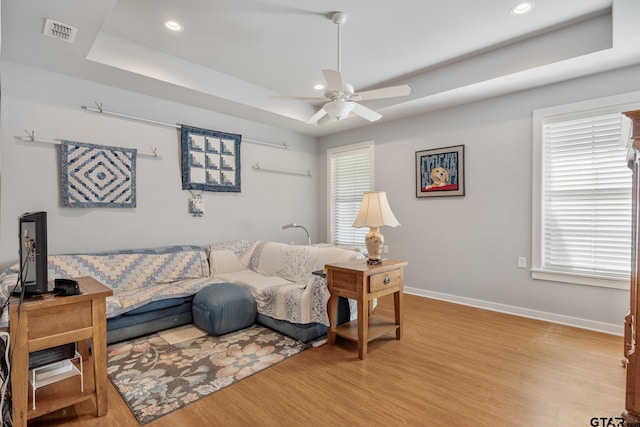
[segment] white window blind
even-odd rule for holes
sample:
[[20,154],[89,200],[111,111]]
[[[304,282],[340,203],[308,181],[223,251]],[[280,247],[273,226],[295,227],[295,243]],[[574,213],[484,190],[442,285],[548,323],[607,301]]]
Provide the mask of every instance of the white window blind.
[[373,144],[366,144],[353,147],[346,147],[342,149],[329,151],[329,173],[330,189],[329,193],[330,217],[330,240],[334,245],[363,246],[365,236],[370,230],[365,227],[357,229],[352,226],[360,207],[363,193],[372,190],[372,180]]
[[627,167],[626,148],[620,145],[621,125],[621,115],[616,113],[543,124],[543,172],[542,195],[542,270],[546,271],[609,278],[629,278],[631,253],[631,170]]

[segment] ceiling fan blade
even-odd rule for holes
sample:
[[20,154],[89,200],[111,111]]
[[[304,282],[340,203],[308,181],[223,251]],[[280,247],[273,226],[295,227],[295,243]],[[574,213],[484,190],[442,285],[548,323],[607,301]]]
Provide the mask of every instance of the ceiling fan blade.
[[327,112],[323,109],[325,108],[322,108],[317,112],[304,123],[309,124],[315,124],[317,125],[319,120],[327,114]]
[[343,92],[343,81],[340,72],[335,70],[322,70],[327,86],[325,92]]
[[313,101],[325,101],[328,99],[324,97],[310,97],[290,96],[271,96],[268,98],[275,99],[298,100]]
[[382,116],[382,115],[362,105],[355,102],[351,101],[353,105],[354,104],[352,112],[364,118],[369,121],[373,122],[379,120]]
[[371,90],[355,93],[352,99],[361,100],[369,100],[386,98],[402,96],[406,96],[410,94],[411,90],[408,85],[398,85],[400,86],[395,86]]

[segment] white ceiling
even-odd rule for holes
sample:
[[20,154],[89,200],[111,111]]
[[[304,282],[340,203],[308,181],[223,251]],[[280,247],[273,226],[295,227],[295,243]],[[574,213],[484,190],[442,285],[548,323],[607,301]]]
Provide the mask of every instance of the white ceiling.
[[[639,48],[632,45],[639,33],[640,2],[636,0],[536,0],[532,13],[514,17],[510,12],[517,0],[397,0],[393,2],[318,0],[309,3],[292,0],[55,0],[1,0],[2,60],[21,63],[293,130],[310,135],[320,136],[370,124],[359,116],[317,126],[303,124],[319,107],[306,102],[271,99],[270,95],[320,96],[311,86],[322,81],[321,70],[337,68],[337,31],[329,16],[335,11],[347,12],[348,19],[342,30],[342,74],[359,91],[394,84],[410,84],[412,95],[388,100],[362,102],[389,120],[640,62]],[[71,44],[41,35],[45,17],[79,28],[75,43]],[[183,23],[184,31],[172,34],[161,25],[170,18]]]

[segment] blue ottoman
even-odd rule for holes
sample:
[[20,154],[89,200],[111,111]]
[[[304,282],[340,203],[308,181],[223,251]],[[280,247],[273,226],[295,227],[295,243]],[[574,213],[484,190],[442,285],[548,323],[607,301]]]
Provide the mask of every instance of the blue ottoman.
[[207,286],[196,294],[192,302],[193,321],[197,326],[215,336],[221,335],[251,326],[255,321],[257,313],[256,301],[248,291],[237,285],[230,283],[220,283]]

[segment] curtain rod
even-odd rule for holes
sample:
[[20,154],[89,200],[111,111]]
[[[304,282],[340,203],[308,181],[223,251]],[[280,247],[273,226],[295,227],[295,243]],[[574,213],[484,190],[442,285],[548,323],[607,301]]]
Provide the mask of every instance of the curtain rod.
[[312,175],[309,169],[307,172],[282,169],[270,168],[261,166],[259,162],[252,166],[253,171],[254,170],[258,170],[257,171],[261,170],[264,171],[282,173],[300,175],[307,176],[311,177]]
[[[25,132],[30,136],[15,136],[15,140],[16,139],[28,142],[34,142],[61,145],[62,140],[42,139],[35,137],[35,131],[29,132],[25,130]],[[146,152],[137,150],[137,155],[140,156],[158,159],[162,159],[163,158],[157,154],[157,148],[151,147],[152,152]]]
[[[153,120],[130,115],[106,110],[103,109],[101,104],[96,103],[97,107],[80,106],[82,109],[99,114],[103,114],[119,118],[129,119],[142,122],[178,129],[182,128],[180,124],[170,123]],[[270,143],[243,137],[242,140],[248,142],[277,148],[290,150],[291,148],[286,143],[280,144]]]

